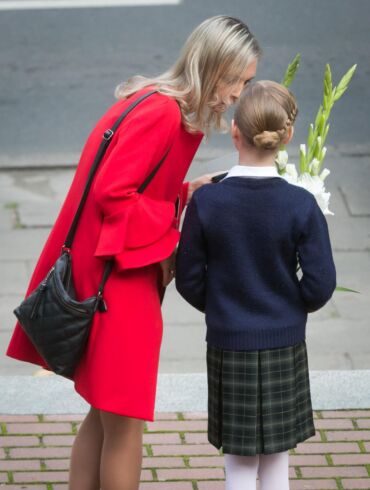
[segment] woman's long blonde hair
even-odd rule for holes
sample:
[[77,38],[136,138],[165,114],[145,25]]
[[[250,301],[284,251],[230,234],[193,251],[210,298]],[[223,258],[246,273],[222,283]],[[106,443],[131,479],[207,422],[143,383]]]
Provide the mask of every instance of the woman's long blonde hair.
[[155,85],[161,93],[171,96],[178,101],[181,109],[183,122],[187,130],[193,132],[202,131],[209,135],[211,129],[221,130],[226,126],[221,112],[217,112],[213,109],[222,102],[216,94],[216,88],[219,83],[232,84],[236,83],[252,61],[258,60],[261,54],[261,49],[257,41],[248,29],[247,25],[238,19],[227,16],[215,16],[204,21],[192,32],[187,40],[177,61],[171,68],[159,76],[151,78],[140,76],[134,76],[124,83],[117,86],[115,93],[117,98],[125,98],[148,86]]

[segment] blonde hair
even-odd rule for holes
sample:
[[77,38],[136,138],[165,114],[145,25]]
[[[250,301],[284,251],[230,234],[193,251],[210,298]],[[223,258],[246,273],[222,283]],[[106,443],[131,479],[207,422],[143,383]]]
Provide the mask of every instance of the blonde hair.
[[226,126],[221,113],[216,111],[215,107],[222,103],[216,93],[216,88],[219,83],[223,83],[232,85],[238,81],[248,65],[253,61],[259,59],[262,51],[257,41],[248,29],[247,25],[238,19],[226,16],[215,16],[204,21],[191,33],[186,42],[178,59],[170,69],[157,77],[150,78],[142,76],[135,76],[117,87],[115,92],[116,98],[125,98],[150,85],[155,85],[160,92],[176,99],[180,106],[184,125],[189,132],[203,131],[208,135],[211,128],[219,130]]
[[274,150],[278,148],[288,133],[289,127],[293,125],[298,112],[296,100],[294,96],[287,88],[282,85],[272,81],[259,81],[246,87],[243,91],[237,103],[234,119],[236,126],[238,127],[243,138],[247,143],[258,148],[269,150]]

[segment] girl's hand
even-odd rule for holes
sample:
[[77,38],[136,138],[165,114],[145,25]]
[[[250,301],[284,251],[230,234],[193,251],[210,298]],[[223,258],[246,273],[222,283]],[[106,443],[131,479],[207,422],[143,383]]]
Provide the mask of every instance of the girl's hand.
[[175,276],[176,251],[174,251],[172,255],[159,263],[162,271],[162,286],[167,287],[174,278]]
[[186,205],[190,202],[193,192],[200,187],[206,184],[208,184],[212,183],[212,177],[213,177],[220,174],[225,173],[225,171],[217,171],[217,172],[206,174],[193,180],[193,181],[189,182],[189,185],[187,199]]

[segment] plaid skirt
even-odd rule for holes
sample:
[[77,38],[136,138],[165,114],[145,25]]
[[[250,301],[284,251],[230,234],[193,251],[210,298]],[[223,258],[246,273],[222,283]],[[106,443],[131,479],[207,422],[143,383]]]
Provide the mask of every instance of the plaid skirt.
[[229,454],[252,456],[259,454],[269,454],[288,450],[315,434],[311,401],[306,343],[303,341],[293,346],[271,349],[248,351],[230,351],[208,346],[207,351],[208,399],[208,439],[211,444]]

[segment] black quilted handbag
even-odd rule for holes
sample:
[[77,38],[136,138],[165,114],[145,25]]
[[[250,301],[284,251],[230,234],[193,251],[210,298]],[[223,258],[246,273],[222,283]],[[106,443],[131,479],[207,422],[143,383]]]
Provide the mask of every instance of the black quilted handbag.
[[[112,137],[124,118],[142,101],[157,91],[150,91],[139,98],[124,111],[112,127],[104,132],[103,139],[90,170],[80,202],[59,257],[40,285],[13,311],[23,329],[38,352],[53,372],[71,379],[84,351],[90,330],[94,313],[98,310],[102,312],[108,311],[103,296],[104,287],[113,266],[113,259],[106,262],[102,279],[99,286],[97,295],[88,298],[82,301],[77,301],[71,277],[71,249],[78,223],[81,214],[96,171],[110,143]],[[168,154],[169,149],[162,159],[156,166],[137,191],[142,193],[158,170]]]

